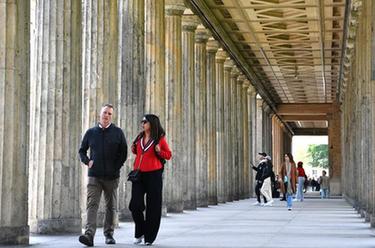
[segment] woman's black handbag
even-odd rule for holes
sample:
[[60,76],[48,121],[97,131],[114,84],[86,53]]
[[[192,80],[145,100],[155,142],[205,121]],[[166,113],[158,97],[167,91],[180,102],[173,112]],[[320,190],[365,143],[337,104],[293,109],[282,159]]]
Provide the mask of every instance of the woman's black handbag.
[[129,172],[127,180],[132,182],[135,183],[133,182],[138,182],[140,179],[140,170],[138,169],[134,169],[136,170],[131,170],[133,171]]
[[138,169],[134,169],[128,174],[128,178],[127,180],[133,183],[136,182],[140,181],[140,177],[141,175],[140,170],[140,166],[142,162],[143,158],[143,154],[142,152],[139,164],[137,168]]

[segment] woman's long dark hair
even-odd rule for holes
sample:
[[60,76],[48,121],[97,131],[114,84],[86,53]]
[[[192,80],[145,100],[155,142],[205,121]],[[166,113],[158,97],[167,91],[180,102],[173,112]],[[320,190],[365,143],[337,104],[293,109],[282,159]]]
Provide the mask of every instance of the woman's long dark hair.
[[161,137],[165,136],[165,132],[162,126],[161,125],[159,117],[153,114],[147,114],[143,117],[150,123],[151,133],[151,138],[156,141],[158,141],[162,138]]
[[293,157],[294,156],[290,153],[286,153],[286,154],[289,158],[290,163],[295,163]]
[[[151,138],[153,140],[159,142],[162,137],[165,136],[165,132],[162,126],[161,125],[159,117],[153,114],[145,114],[144,117],[150,124],[150,128]],[[133,144],[134,144],[144,136],[144,131],[142,131],[136,138],[133,142]]]

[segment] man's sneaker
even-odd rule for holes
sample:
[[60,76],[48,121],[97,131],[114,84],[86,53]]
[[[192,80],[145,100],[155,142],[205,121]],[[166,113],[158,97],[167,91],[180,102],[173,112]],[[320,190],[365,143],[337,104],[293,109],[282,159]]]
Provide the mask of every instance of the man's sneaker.
[[89,234],[85,234],[80,236],[79,237],[79,242],[87,246],[92,247],[94,245],[93,240],[93,236]]
[[261,206],[261,203],[257,201],[258,202],[256,202],[251,205],[256,206]]
[[143,234],[141,237],[137,238],[135,238],[133,244],[137,244],[135,245],[142,243],[144,238]]
[[292,209],[293,208],[288,208],[288,211],[291,211]]
[[150,242],[145,242],[146,247],[147,246],[151,246],[153,244]]
[[116,242],[112,235],[111,234],[107,234],[106,236],[105,234],[105,243],[108,244],[116,244]]
[[273,202],[275,201],[272,200],[270,201],[268,201],[268,202],[263,205],[265,206],[273,206]]

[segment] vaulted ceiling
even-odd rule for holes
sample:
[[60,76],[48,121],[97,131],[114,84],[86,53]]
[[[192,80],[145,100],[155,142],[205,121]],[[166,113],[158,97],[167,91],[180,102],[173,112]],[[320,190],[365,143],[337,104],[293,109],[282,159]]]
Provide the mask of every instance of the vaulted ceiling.
[[[253,83],[262,97],[270,104],[276,105],[283,103],[332,103],[336,101],[337,88],[342,60],[343,47],[346,0],[190,0],[192,7],[201,17],[214,34],[229,51],[233,58]],[[316,127],[323,127],[325,122],[312,122],[307,126]]]

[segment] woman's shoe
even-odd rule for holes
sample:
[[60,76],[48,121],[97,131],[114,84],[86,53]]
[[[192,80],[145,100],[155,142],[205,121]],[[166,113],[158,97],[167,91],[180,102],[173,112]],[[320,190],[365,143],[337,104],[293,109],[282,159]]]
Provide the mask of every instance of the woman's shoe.
[[137,238],[135,238],[133,244],[137,244],[135,245],[142,243],[144,238],[143,234],[141,237]]
[[145,245],[148,246],[152,246],[152,243],[150,242],[145,242]]

